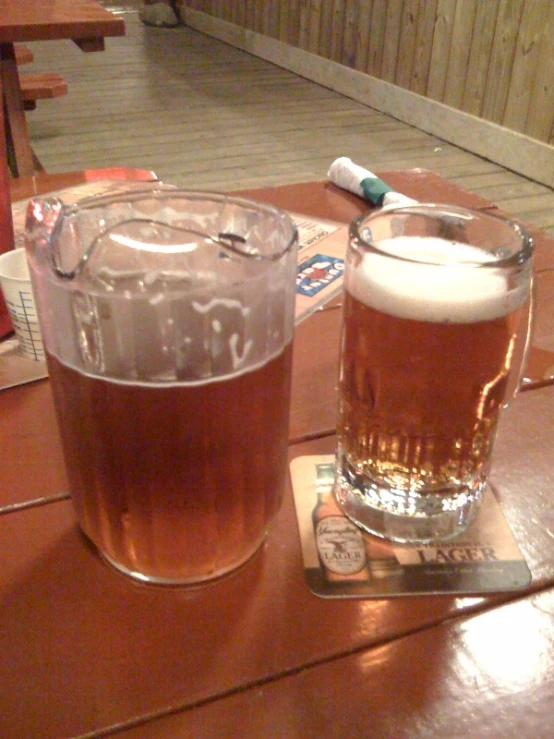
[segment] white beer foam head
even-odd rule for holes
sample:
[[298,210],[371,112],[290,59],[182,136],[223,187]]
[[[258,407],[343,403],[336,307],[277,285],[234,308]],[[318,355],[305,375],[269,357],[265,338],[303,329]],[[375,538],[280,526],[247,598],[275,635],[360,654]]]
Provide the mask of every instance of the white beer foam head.
[[351,295],[372,308],[397,317],[432,322],[472,323],[502,317],[519,307],[526,299],[525,286],[508,290],[506,275],[492,267],[478,267],[486,262],[486,254],[471,245],[448,241],[435,237],[413,237],[407,236],[379,241],[379,250],[403,257],[398,259],[382,256],[373,252],[364,254],[359,266],[351,266],[346,279],[346,286]]

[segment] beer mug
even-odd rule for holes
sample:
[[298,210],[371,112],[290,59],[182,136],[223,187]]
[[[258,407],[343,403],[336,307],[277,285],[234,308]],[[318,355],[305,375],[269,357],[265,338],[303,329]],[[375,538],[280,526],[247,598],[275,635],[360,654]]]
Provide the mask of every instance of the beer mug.
[[428,542],[455,537],[468,527],[480,507],[486,485],[500,413],[517,389],[530,340],[533,249],[530,237],[519,225],[494,215],[446,205],[418,204],[370,213],[351,223],[345,273],[339,388],[335,496],[345,514],[369,533],[401,543]]
[[222,195],[183,191],[158,186],[83,200],[69,207],[56,198],[36,199],[29,204],[26,227],[28,257],[73,503],[82,530],[108,562],[124,573],[144,582],[167,584],[195,583],[221,576],[247,561],[259,548],[281,501],[286,470],[296,267],[297,231],[289,216],[276,208]]

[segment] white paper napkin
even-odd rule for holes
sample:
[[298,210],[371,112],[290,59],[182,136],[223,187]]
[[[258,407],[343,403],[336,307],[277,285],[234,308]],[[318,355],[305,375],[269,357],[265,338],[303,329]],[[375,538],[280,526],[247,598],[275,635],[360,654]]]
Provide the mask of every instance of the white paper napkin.
[[331,164],[327,175],[334,184],[359,196],[376,206],[405,205],[415,204],[417,201],[396,191],[373,173],[366,169],[356,164],[349,157],[340,157]]

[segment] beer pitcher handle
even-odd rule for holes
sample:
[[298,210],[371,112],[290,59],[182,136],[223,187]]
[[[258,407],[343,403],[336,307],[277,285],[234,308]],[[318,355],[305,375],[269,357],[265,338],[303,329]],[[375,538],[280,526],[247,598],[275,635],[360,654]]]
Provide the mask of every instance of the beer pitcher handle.
[[[554,342],[550,341],[554,324],[554,266],[535,270],[532,283],[527,321],[527,327],[526,342],[523,350],[522,369],[519,384],[515,389],[514,394],[539,387],[554,384]],[[540,314],[537,314],[537,297],[540,293],[542,300]],[[542,347],[550,344],[551,348]]]

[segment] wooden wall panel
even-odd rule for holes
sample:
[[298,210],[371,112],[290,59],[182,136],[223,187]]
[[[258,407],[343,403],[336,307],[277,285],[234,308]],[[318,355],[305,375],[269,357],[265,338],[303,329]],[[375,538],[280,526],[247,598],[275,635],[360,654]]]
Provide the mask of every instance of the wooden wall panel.
[[[290,2],[288,23],[290,43],[294,46],[299,46],[300,26],[301,7],[303,3],[299,0],[294,0]],[[263,2],[263,0],[255,0],[258,2]]]
[[270,37],[275,39],[279,38],[281,8],[280,0],[266,0],[263,6],[264,7],[263,14],[263,19],[264,33]]
[[382,63],[380,78],[391,83],[395,81],[397,63],[398,59],[401,27],[401,19],[404,0],[388,0],[385,24],[384,43]]
[[442,102],[457,108],[461,107],[464,95],[472,39],[476,13],[477,0],[457,0],[454,14],[444,92]]
[[189,0],[186,6],[341,64],[471,114],[548,143],[554,143],[554,0]]
[[243,12],[243,16],[240,22],[244,27],[250,30],[255,30],[255,15],[256,7],[255,0],[245,0],[245,1],[237,3],[237,7],[242,14]]
[[319,54],[319,43],[321,28],[322,0],[311,0],[303,3],[301,10],[301,34],[300,47],[311,53]]
[[211,0],[210,5],[211,9],[211,13],[215,15],[220,13],[224,10],[225,4],[224,5],[224,0]]
[[281,2],[280,5],[279,30],[279,40],[285,43],[291,43],[288,34],[288,17],[289,13],[290,3],[286,3]]
[[381,77],[384,41],[386,24],[386,18],[387,4],[379,0],[375,0],[372,11],[369,46],[367,73],[380,79]]
[[358,21],[355,36],[355,40],[353,68],[359,71],[365,72],[368,70],[373,6],[374,4],[373,0],[359,0],[358,7]]
[[535,77],[527,118],[525,131],[529,136],[554,144],[554,2],[547,0],[548,10],[544,17],[544,25],[537,62],[537,73]]
[[482,116],[488,120],[501,124],[503,120],[506,106],[517,41],[518,32],[524,0],[500,0],[494,37],[493,44],[486,82]]
[[319,37],[319,54],[327,59],[331,59],[331,35],[330,30],[332,26],[333,16],[333,4],[334,0],[322,0],[321,13],[321,23]]
[[461,109],[476,116],[481,115],[483,105],[487,78],[497,19],[499,0],[487,0],[487,2],[478,2],[475,17],[467,71],[467,75]]
[[426,95],[432,99],[442,101],[444,96],[450,51],[452,32],[454,22],[456,6],[456,0],[438,0],[436,11],[434,30],[431,42],[431,60],[427,85]]
[[428,0],[424,7],[420,7],[418,19],[411,78],[409,88],[414,92],[424,95],[426,91],[430,68],[431,61],[432,41],[435,24],[435,20],[438,0]]
[[519,27],[511,76],[508,91],[507,102],[502,123],[509,128],[521,132],[525,131],[537,69],[545,18],[548,14],[548,5],[552,5],[551,0],[525,0]]
[[230,16],[233,22],[237,25],[248,29],[247,20],[247,5],[249,0],[239,0],[239,2],[234,3],[230,3]]
[[[395,83],[409,90],[412,74],[416,43],[418,23],[420,10],[420,0],[404,0],[400,22],[400,36],[398,50],[398,56],[395,79]],[[425,8],[423,7],[420,12],[425,13]]]
[[341,58],[341,63],[350,67],[355,68],[355,56],[357,40],[357,33],[360,21],[359,16],[359,0],[344,0],[343,40]]
[[342,54],[344,35],[344,26],[345,4],[346,0],[333,0],[333,4],[330,28],[326,31],[330,37],[330,59],[340,63],[342,59]]
[[310,22],[310,4],[306,2],[301,2],[299,10],[299,24],[298,47],[307,51],[311,51],[310,44],[311,27]]

